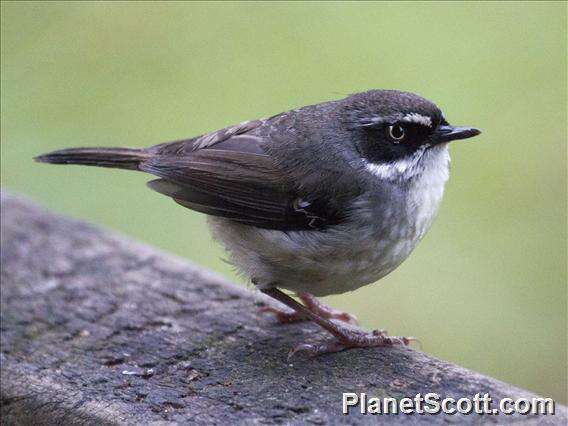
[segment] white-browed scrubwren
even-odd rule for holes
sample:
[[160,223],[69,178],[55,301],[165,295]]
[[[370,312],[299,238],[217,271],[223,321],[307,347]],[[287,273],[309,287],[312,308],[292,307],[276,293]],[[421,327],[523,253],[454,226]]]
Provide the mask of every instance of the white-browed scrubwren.
[[[376,281],[392,271],[407,258],[430,227],[438,209],[448,177],[448,142],[477,136],[481,132],[475,128],[450,126],[436,105],[414,94],[390,90],[372,90],[342,99],[296,109],[265,119],[249,121],[198,137],[161,144],[145,149],[113,148],[74,148],[57,151],[37,157],[40,162],[101,166],[143,171],[159,177],[148,184],[153,190],[170,197],[183,206],[207,214],[214,235],[229,252],[231,262],[263,292],[292,308],[293,314],[269,308],[282,321],[310,319],[329,331],[336,339],[326,343],[301,345],[296,348],[313,354],[336,351],[352,347],[378,346],[410,342],[408,338],[388,336],[384,331],[367,332],[353,326],[354,316],[324,307],[314,297],[347,292]],[[304,303],[300,303],[279,289],[294,291]]]

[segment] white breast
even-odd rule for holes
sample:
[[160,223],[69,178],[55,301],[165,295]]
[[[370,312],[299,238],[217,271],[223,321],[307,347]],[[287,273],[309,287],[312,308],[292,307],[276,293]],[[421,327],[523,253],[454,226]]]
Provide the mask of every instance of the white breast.
[[[333,272],[333,278],[329,280],[328,292],[332,293],[349,291],[378,280],[394,270],[408,257],[432,225],[443,197],[444,187],[449,175],[449,154],[446,145],[423,151],[423,156],[417,162],[414,158],[393,166],[398,175],[406,174],[405,178],[412,177],[412,183],[402,199],[390,200],[389,207],[379,206],[384,215],[382,219],[384,227],[365,226],[360,223],[349,231],[351,248],[344,256],[343,266],[338,270],[336,260],[323,266]],[[380,218],[368,217],[368,221],[376,221]],[[362,212],[358,217],[365,217]]]
[[[408,166],[394,165],[398,173],[415,173],[405,196],[381,201],[390,207],[381,206],[379,213],[365,204],[374,200],[364,200],[353,215],[357,219],[343,225],[330,228],[326,232],[308,231],[285,232],[255,228],[240,225],[225,219],[210,217],[210,223],[214,236],[221,241],[230,254],[230,260],[244,275],[255,280],[261,286],[277,285],[298,292],[307,292],[320,296],[347,292],[378,280],[392,271],[411,253],[433,222],[443,195],[444,185],[448,178],[448,167],[449,157],[446,145],[425,150],[420,161],[410,161]],[[381,169],[381,177],[377,173],[378,185],[388,171]]]
[[436,215],[443,196],[445,184],[449,176],[449,162],[450,160],[447,145],[431,148],[425,152],[421,161],[422,172],[414,179],[408,193],[408,197],[409,225],[413,225],[416,229],[418,237],[422,238],[431,225]]

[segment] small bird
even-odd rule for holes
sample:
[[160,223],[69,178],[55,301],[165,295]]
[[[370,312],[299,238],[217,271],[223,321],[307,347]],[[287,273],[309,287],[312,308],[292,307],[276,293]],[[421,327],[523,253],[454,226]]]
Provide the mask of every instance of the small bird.
[[[448,142],[480,135],[476,128],[451,126],[435,104],[415,94],[393,90],[371,90],[341,99],[295,109],[264,119],[248,121],[197,137],[160,144],[144,149],[120,148],[70,148],[35,157],[38,162],[106,167],[143,171],[159,177],[147,183],[150,188],[169,197],[182,206],[206,214],[213,235],[227,250],[232,264],[264,293],[292,309],[288,312],[266,307],[281,322],[311,320],[333,335],[335,339],[322,343],[304,343],[294,348],[314,355],[352,348],[408,344],[413,338],[389,336],[384,330],[366,331],[355,326],[355,317],[323,306],[315,297],[348,292],[378,280],[391,272],[407,258],[430,227],[436,215],[449,174]],[[295,293],[303,303],[284,293],[282,288]]]

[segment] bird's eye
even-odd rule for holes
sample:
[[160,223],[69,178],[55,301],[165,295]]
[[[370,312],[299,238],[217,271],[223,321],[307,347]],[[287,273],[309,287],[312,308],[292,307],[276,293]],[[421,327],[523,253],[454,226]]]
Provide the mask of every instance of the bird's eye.
[[405,130],[400,124],[396,124],[394,125],[390,125],[388,128],[388,133],[389,137],[393,140],[394,143],[399,143],[405,136]]

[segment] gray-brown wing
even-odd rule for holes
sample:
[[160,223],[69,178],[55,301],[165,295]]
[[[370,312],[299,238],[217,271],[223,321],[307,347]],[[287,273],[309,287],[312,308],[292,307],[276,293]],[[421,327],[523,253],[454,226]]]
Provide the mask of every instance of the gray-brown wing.
[[[240,135],[244,135],[256,129],[264,124],[267,120],[250,120],[206,134],[188,139],[168,142],[153,146],[148,151],[156,155],[160,155],[181,156],[202,149],[210,148],[220,144],[227,145],[227,143],[222,143]],[[245,148],[250,145],[254,146],[258,144],[254,143],[250,144],[245,141],[239,140]]]
[[332,210],[324,200],[310,199],[309,194],[298,194],[295,183],[289,181],[273,164],[262,148],[263,140],[255,136],[233,136],[198,149],[172,152],[167,145],[160,146],[162,154],[158,152],[151,158],[140,165],[140,169],[162,178],[149,182],[150,188],[171,197],[181,205],[206,214],[223,217],[245,224],[264,228],[284,230],[319,229],[338,222],[341,214]]

